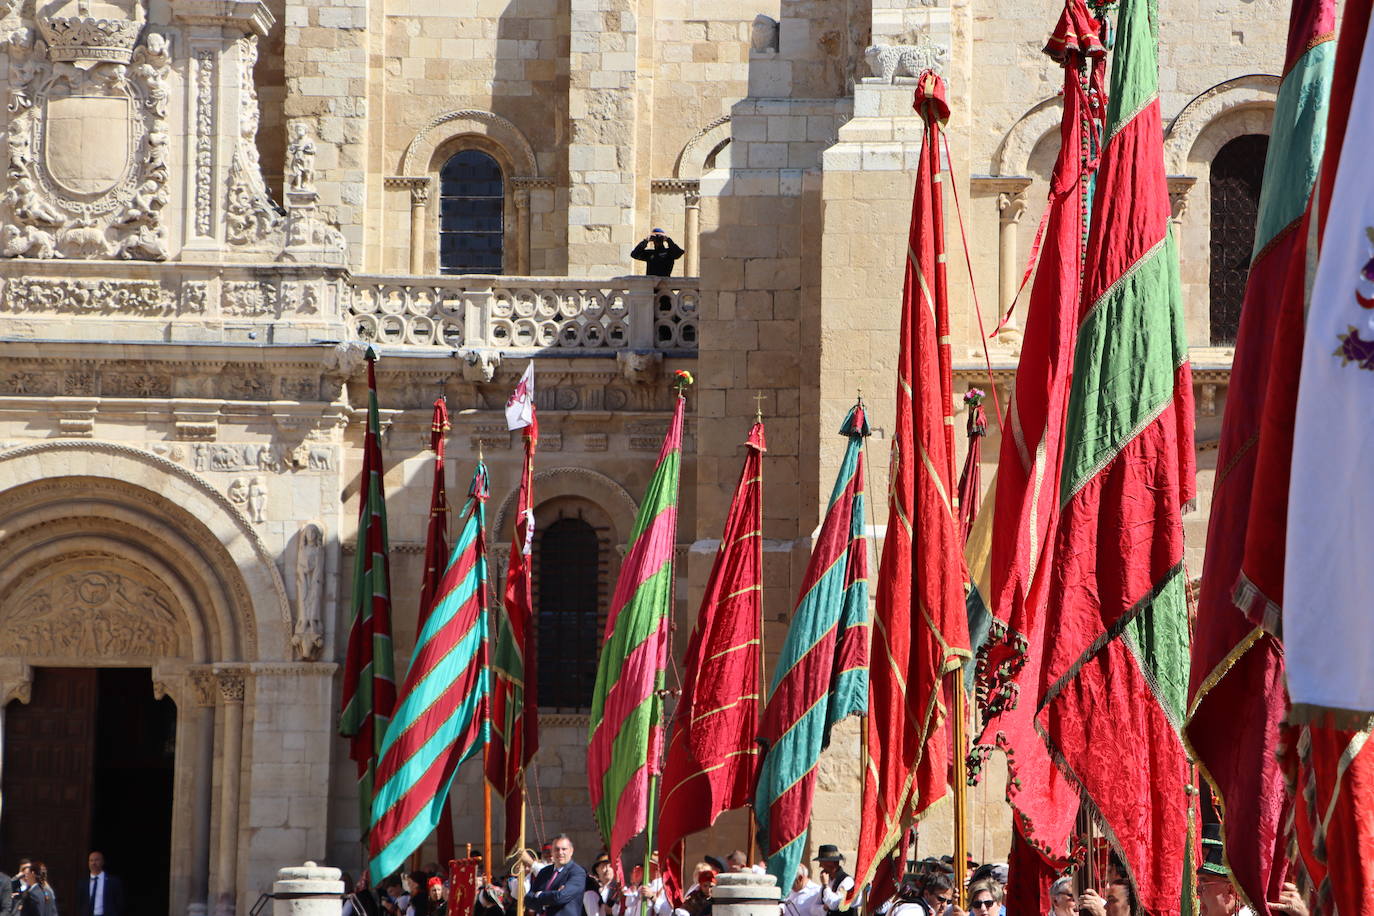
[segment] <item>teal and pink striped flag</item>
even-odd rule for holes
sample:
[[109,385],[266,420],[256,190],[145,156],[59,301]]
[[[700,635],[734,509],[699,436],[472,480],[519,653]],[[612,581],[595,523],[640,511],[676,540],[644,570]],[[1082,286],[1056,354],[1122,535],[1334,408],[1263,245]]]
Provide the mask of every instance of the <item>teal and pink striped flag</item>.
[[759,739],[766,755],[761,765],[754,804],[761,848],[767,857],[768,871],[789,888],[802,858],[812,813],[819,755],[829,743],[833,724],[850,715],[866,713],[868,686],[867,544],[865,530],[863,446],[870,431],[862,405],[853,407],[839,431],[849,440],[804,578],[798,602],[776,668]]
[[375,885],[398,868],[438,825],[453,776],[462,762],[480,753],[488,738],[487,583],[484,504],[489,492],[486,466],[479,461],[462,515],[462,528],[433,606],[420,632],[398,703],[380,748],[370,835],[370,871]]
[[656,467],[638,513],[618,579],[602,645],[592,703],[587,764],[591,802],[610,857],[619,869],[621,852],[628,841],[647,826],[651,805],[650,778],[659,771],[663,730],[660,695],[668,653],[668,632],[671,610],[685,398],[679,393],[671,422],[663,443]]

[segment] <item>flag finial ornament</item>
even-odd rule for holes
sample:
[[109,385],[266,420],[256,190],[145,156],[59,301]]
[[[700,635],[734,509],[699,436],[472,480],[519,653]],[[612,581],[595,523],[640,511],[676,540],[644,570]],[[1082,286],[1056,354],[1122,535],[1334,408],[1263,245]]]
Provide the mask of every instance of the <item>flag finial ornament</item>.
[[694,378],[690,372],[686,370],[677,370],[674,374],[673,388],[681,395],[686,388],[694,384]]
[[949,119],[950,111],[946,95],[946,82],[934,69],[928,69],[923,71],[918,79],[913,102],[913,109],[924,118],[932,117],[942,125]]

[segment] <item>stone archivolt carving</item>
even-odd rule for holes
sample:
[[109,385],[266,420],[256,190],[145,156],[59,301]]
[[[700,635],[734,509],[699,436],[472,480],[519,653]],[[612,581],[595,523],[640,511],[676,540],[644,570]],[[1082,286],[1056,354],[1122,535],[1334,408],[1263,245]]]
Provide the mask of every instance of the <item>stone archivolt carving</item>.
[[66,562],[49,574],[26,582],[20,591],[4,603],[11,610],[1,622],[15,654],[41,657],[158,658],[180,654],[181,615],[176,601],[166,587],[149,574],[135,573],[126,561],[119,561],[124,572],[109,572],[110,557],[95,555],[78,561],[75,570]]
[[141,45],[134,45],[143,25],[138,19],[39,16],[38,25],[43,37],[24,27],[11,35],[7,44],[9,63],[8,188],[4,194],[0,252],[7,257],[164,259],[169,252],[161,212],[168,202],[168,113],[170,61],[168,38],[156,32],[147,33]]

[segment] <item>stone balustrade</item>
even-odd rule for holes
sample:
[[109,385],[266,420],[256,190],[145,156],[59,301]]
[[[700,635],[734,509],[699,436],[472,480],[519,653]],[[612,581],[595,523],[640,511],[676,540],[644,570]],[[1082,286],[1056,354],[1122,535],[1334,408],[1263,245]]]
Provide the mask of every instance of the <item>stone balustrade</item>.
[[696,350],[699,293],[694,280],[687,284],[638,275],[603,279],[463,275],[434,277],[352,277],[346,316],[355,339],[392,346],[496,349],[506,351],[554,349],[587,352],[605,352],[619,350]]
[[609,355],[622,350],[691,354],[697,350],[699,291],[694,277],[675,280],[640,276],[596,278],[479,276],[356,276],[341,268],[300,264],[242,264],[168,263],[153,271],[137,261],[0,260],[0,316],[11,320],[5,336],[58,339],[95,337],[113,342],[165,341],[211,343],[302,344],[350,339],[421,352],[438,348],[504,351],[554,350]]

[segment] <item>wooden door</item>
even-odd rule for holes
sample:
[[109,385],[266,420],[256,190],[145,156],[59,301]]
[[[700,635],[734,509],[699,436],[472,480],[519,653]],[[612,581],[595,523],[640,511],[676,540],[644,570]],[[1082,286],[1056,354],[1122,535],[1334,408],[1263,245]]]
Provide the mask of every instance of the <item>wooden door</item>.
[[6,707],[4,721],[3,810],[0,814],[0,848],[9,859],[2,864],[5,871],[11,871],[21,855],[45,862],[61,913],[75,914],[78,883],[88,872],[85,862],[89,844],[96,740],[97,668],[35,668],[31,703],[13,702]]

